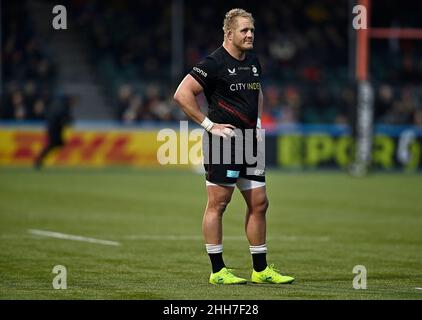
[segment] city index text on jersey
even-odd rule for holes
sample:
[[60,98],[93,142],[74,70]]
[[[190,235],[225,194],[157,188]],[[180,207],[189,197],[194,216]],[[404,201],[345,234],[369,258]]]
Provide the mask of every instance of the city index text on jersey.
[[257,83],[235,83],[230,85],[230,89],[231,91],[250,90],[260,90],[261,86],[259,82],[255,82]]

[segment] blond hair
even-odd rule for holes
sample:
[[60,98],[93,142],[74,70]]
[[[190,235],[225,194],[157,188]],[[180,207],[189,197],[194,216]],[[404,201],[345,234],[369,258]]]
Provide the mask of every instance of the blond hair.
[[254,23],[254,19],[251,13],[248,12],[243,9],[237,8],[233,9],[232,9],[225,14],[224,22],[223,23],[223,27],[224,35],[226,35],[227,34],[229,30],[233,30],[234,29],[237,22],[236,18],[238,17],[242,17],[250,19],[251,22]]

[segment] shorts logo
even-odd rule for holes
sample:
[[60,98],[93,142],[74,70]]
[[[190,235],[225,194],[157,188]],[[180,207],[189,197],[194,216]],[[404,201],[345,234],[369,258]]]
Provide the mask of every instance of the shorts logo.
[[231,178],[238,178],[240,173],[240,171],[227,170],[226,177]]

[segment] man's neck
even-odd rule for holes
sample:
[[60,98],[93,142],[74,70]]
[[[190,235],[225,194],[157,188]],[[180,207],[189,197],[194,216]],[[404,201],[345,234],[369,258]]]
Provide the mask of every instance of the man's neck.
[[245,51],[242,51],[233,46],[231,43],[225,40],[223,42],[223,46],[230,55],[236,59],[240,61],[244,60],[246,55]]

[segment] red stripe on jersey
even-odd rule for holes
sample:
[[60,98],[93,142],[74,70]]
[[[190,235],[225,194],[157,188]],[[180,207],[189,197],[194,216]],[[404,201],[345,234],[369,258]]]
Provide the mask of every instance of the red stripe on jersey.
[[245,115],[241,113],[233,107],[228,104],[222,100],[218,100],[218,105],[236,116],[240,119],[245,123],[252,127],[255,127],[256,125],[256,121],[254,122],[250,121]]

